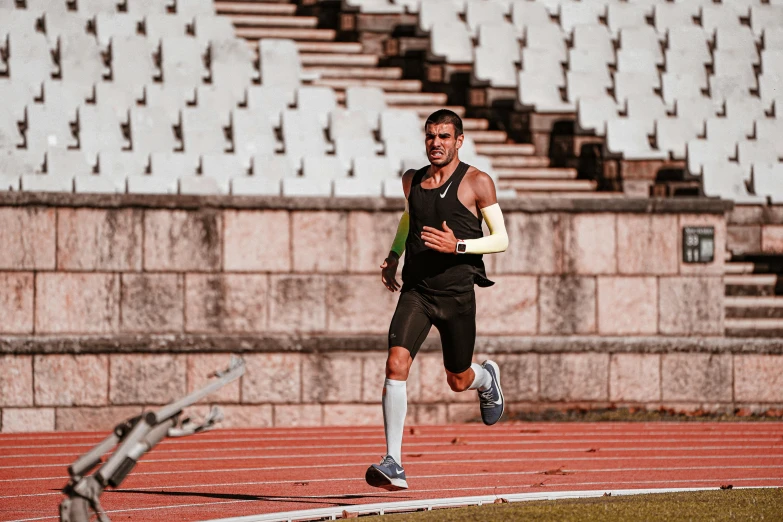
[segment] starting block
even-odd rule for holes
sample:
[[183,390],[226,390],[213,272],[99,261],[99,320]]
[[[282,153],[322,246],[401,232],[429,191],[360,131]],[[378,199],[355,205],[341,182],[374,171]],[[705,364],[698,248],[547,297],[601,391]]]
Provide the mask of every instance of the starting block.
[[[60,522],[91,522],[90,509],[96,514],[99,522],[111,522],[99,501],[99,497],[107,487],[117,488],[135,466],[140,458],[166,437],[182,437],[211,429],[224,418],[221,409],[215,405],[201,422],[195,422],[188,418],[179,420],[183,410],[243,375],[245,371],[245,363],[241,358],[232,357],[229,367],[213,373],[214,380],[204,387],[179,400],[165,406],[155,412],[149,411],[125,421],[116,426],[111,434],[92,449],[77,459],[68,469],[70,480],[62,492],[68,497],[60,503]],[[85,475],[102,462],[102,456],[117,447],[96,472],[91,475]]]

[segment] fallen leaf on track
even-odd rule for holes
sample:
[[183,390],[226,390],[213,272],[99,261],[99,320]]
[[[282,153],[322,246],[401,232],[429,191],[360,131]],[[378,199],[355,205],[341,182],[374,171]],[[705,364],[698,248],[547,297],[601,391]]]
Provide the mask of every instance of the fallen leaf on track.
[[605,497],[611,496],[613,494],[610,492],[606,492],[602,495]]
[[411,435],[417,435],[421,434],[421,431],[417,428],[410,428],[409,433]]
[[541,430],[537,429],[524,429],[520,430],[520,433],[541,433]]
[[456,445],[464,445],[468,443],[463,439],[460,437],[455,437],[451,442],[451,444]]
[[586,452],[593,453],[598,451],[598,449],[596,448],[591,448],[585,451],[588,451]]
[[358,518],[358,512],[349,512],[345,509],[342,513],[342,517],[343,519],[354,518]]
[[720,488],[722,490],[728,490],[733,489],[733,485],[729,484],[725,485],[721,485]]
[[535,483],[530,486],[532,487],[545,487],[545,483],[543,482],[538,482],[540,483]]
[[414,458],[422,457],[424,455],[420,453],[416,453],[418,454],[408,454],[409,457]]
[[509,501],[507,499],[503,498],[498,498],[494,500],[495,505],[496,504],[505,503],[509,503]]
[[295,481],[294,486],[308,486],[309,484],[309,482],[296,482]]
[[565,475],[570,474],[564,471],[563,472],[562,465],[560,468],[547,470],[541,473],[545,475]]

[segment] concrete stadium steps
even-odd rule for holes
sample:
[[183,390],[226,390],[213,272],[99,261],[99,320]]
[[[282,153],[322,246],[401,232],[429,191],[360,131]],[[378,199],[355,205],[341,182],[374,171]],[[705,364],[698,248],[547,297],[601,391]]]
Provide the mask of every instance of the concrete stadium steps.
[[482,144],[477,144],[476,149],[479,154],[490,156],[527,155],[525,156],[531,156],[535,154],[535,147],[533,144],[517,143],[507,143],[503,144],[493,143],[484,143]]
[[755,267],[754,263],[736,262],[728,262],[723,266],[725,266],[724,271],[725,274],[749,274],[754,272]]
[[248,27],[266,27],[289,28],[316,28],[318,24],[318,18],[309,16],[285,16],[236,13],[230,15],[235,26]]
[[512,156],[498,155],[492,157],[492,164],[495,169],[511,169],[522,168],[526,169],[531,168],[545,168],[550,166],[550,159],[545,156]]
[[296,13],[297,5],[292,3],[272,2],[246,1],[233,1],[215,0],[216,13],[222,15],[278,15],[276,16],[285,15],[292,16]]
[[548,180],[550,179],[517,179],[507,180],[501,179],[498,183],[500,189],[513,189],[518,192],[546,192],[563,193],[588,191],[594,191],[596,188],[596,182],[592,180],[560,179]]
[[624,194],[617,192],[593,192],[588,190],[578,191],[548,191],[516,190],[516,196],[519,198],[538,199],[550,199],[554,198],[559,199],[614,199],[625,198]]
[[502,182],[507,181],[537,179],[560,180],[575,180],[577,176],[577,170],[572,168],[495,168],[495,172]]
[[[485,119],[479,118],[463,118],[463,129],[468,131],[472,131],[487,130],[489,127],[489,121]],[[422,120],[422,125],[424,122]]]
[[727,319],[779,319],[783,320],[783,296],[727,296],[724,301],[725,305]]
[[236,27],[235,32],[238,37],[248,39],[275,38],[289,39],[297,41],[305,40],[328,41],[333,41],[336,35],[336,31],[331,29],[310,29],[269,27]]
[[508,140],[508,136],[505,131],[497,130],[480,130],[478,131],[473,131],[470,136],[475,143],[506,143]]
[[465,115],[465,108],[461,106],[421,105],[406,105],[397,105],[392,108],[398,109],[415,111],[421,118],[426,118],[435,111],[441,109],[447,109],[453,111],[461,117]]
[[[300,53],[329,53],[352,54],[361,54],[363,49],[361,44],[356,42],[342,42],[301,41],[296,42],[297,48]],[[257,51],[257,44],[253,41],[250,46]]]
[[726,336],[735,337],[748,337],[783,338],[783,319],[779,318],[768,319],[752,318],[750,319],[725,319],[725,332]]
[[428,106],[445,106],[448,102],[448,96],[444,93],[414,92],[399,92],[397,93],[388,93],[385,98],[388,105],[393,106],[404,106],[408,105],[415,106],[421,105]]
[[361,86],[364,87],[376,87],[388,92],[419,92],[423,86],[420,80],[402,80],[370,79],[332,78],[322,78],[312,81],[311,85],[330,87],[337,91],[343,91],[349,87]]
[[726,292],[726,296],[774,296],[777,279],[777,274],[728,274],[724,276],[724,281]]
[[335,66],[303,66],[303,73],[310,75],[318,75],[321,79],[328,78],[345,80],[350,79],[362,80],[371,79],[397,80],[402,79],[403,70],[400,68],[395,67],[383,68],[345,67]]
[[377,67],[379,59],[377,55],[369,54],[338,53],[336,52],[322,52],[312,53],[306,52],[300,54],[300,59],[303,66],[308,66],[329,65],[351,67]]

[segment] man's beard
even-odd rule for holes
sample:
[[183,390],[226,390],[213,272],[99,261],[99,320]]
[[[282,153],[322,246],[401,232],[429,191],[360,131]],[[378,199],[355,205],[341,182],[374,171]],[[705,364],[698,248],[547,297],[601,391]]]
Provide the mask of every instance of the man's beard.
[[451,150],[444,150],[443,154],[440,158],[436,159],[429,158],[432,165],[440,167],[444,166],[448,164],[453,160],[456,151],[449,149]]

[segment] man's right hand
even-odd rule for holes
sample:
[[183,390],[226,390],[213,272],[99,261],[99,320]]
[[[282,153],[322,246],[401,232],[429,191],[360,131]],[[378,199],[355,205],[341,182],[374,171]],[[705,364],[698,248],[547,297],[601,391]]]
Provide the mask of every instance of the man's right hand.
[[396,258],[390,256],[386,258],[380,267],[382,271],[381,275],[382,281],[389,291],[393,292],[399,289],[400,285],[396,279],[396,274],[399,262]]

